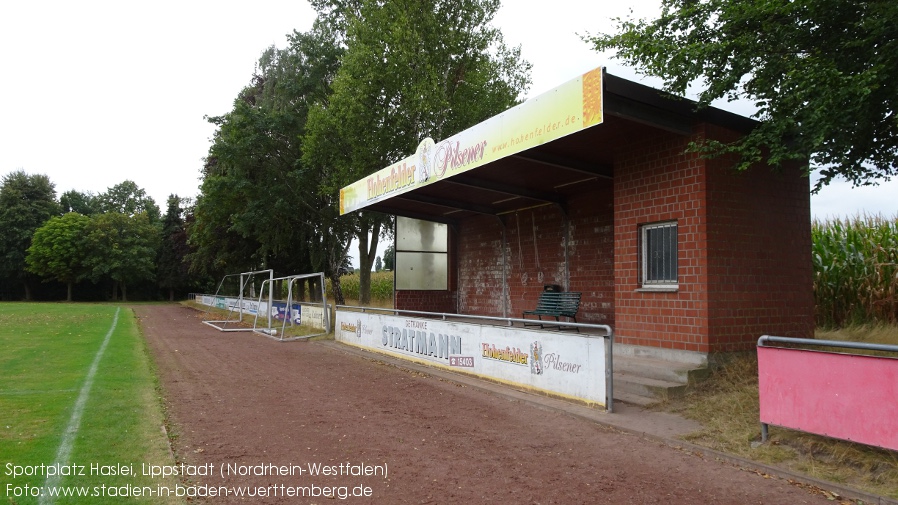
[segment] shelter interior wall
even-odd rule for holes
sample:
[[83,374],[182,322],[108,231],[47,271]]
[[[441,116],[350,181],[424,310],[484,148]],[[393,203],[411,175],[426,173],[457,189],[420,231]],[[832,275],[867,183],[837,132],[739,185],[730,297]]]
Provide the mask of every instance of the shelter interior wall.
[[503,216],[502,221],[494,217],[480,217],[464,221],[460,226],[458,249],[459,309],[460,313],[506,317],[521,317],[523,311],[534,308],[545,285],[556,284],[568,291],[578,291],[583,293],[578,323],[614,324],[613,293],[612,186],[610,181],[595,181],[584,183],[583,192],[568,202],[568,218],[557,206],[543,206]]
[[457,313],[457,302],[458,292],[454,290],[433,291],[427,290],[397,290],[394,294],[394,308],[401,310],[413,310],[440,313]]
[[[754,167],[742,173],[731,170],[733,159],[707,160],[707,201],[709,220],[707,226],[710,352],[723,352],[753,349],[762,334],[810,338],[814,328],[813,275],[811,255],[810,202],[809,179],[795,166],[776,171],[764,166]],[[735,133],[709,125],[705,131],[709,137],[724,141],[736,140]]]

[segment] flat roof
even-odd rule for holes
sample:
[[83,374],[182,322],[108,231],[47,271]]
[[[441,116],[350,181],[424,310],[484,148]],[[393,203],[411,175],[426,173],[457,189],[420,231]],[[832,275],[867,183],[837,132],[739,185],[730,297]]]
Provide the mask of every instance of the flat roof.
[[635,136],[654,134],[659,129],[682,135],[691,135],[694,123],[701,122],[716,124],[741,132],[749,132],[758,122],[711,106],[696,111],[696,102],[608,74],[600,67],[438,143],[426,138],[415,154],[341,189],[341,214],[360,209],[451,224],[476,215],[498,216],[544,205],[555,205],[565,210],[568,198],[614,179],[613,166],[616,148]]

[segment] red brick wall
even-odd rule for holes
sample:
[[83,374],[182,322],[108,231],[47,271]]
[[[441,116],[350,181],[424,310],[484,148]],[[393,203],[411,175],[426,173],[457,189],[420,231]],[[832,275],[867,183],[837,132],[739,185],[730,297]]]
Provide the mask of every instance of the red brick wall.
[[[708,272],[710,352],[721,352],[752,349],[762,334],[799,337],[811,337],[814,326],[813,277],[811,251],[809,180],[796,168],[774,171],[768,167],[755,167],[745,172],[729,170],[731,160],[709,160],[707,176],[708,238]],[[706,131],[709,137],[724,141],[733,140],[733,133],[709,126]]]
[[[660,131],[652,135],[641,136],[623,149],[614,166],[614,213],[615,329],[616,341],[622,343],[703,352],[708,352],[708,307],[706,242],[705,238],[707,214],[703,202],[705,191],[702,161],[696,155],[683,155],[689,138]],[[640,225],[676,219],[678,227],[678,292],[669,293],[640,291],[639,274],[638,234]]]

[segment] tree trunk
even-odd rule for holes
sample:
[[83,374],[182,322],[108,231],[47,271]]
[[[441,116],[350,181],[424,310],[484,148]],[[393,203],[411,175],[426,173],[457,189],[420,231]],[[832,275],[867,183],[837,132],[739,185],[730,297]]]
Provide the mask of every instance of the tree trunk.
[[32,293],[30,284],[27,279],[23,279],[23,284],[25,292],[25,301],[32,301]]
[[340,277],[339,273],[335,271],[331,276],[333,294],[336,305],[345,305],[345,301],[340,281]]
[[126,285],[125,281],[122,281],[121,284],[122,301],[127,303],[127,298]]
[[67,284],[67,302],[72,302],[73,285],[73,281],[68,281]]
[[368,226],[363,225],[357,237],[359,241],[359,258],[360,270],[359,305],[365,306],[370,305],[371,297],[371,270],[375,259],[381,228],[381,222],[378,220],[372,224],[370,232],[370,245],[369,242],[369,233]]
[[175,291],[173,288],[169,288],[169,301],[172,302],[174,301],[175,297]]

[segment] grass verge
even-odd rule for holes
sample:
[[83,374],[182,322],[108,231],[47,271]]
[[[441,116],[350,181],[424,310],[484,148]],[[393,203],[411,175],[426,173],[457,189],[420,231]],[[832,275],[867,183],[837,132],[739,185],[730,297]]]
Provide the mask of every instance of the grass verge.
[[[690,442],[741,457],[803,473],[816,478],[841,484],[874,494],[898,499],[898,452],[886,450],[772,426],[768,444],[755,444],[760,438],[757,355],[747,352],[714,371],[709,379],[693,386],[683,397],[660,404],[657,408],[681,414],[702,424],[703,429],[685,438]],[[817,339],[861,341],[898,345],[898,326],[858,326],[841,330],[817,332]]]
[[[71,453],[67,462],[56,461],[60,445],[73,418],[73,411],[90,369],[112,324],[117,307],[109,305],[0,303],[0,377],[5,377],[0,386],[0,464],[0,492],[10,504],[39,503],[39,498],[31,495],[47,483],[46,473],[39,465],[84,465],[84,475],[63,476],[57,486],[88,493],[80,498],[57,498],[54,503],[119,503],[132,500],[141,503],[180,503],[175,498],[108,496],[123,492],[123,486],[157,488],[158,484],[174,487],[175,482],[162,482],[142,475],[142,465],[173,465],[174,461],[168,449],[168,441],[162,431],[163,415],[149,358],[131,309],[122,308],[108,344],[98,363],[80,419],[71,438]],[[32,470],[30,475],[14,476],[9,470],[15,466]],[[137,475],[103,475],[109,473],[120,473],[125,466]]]

